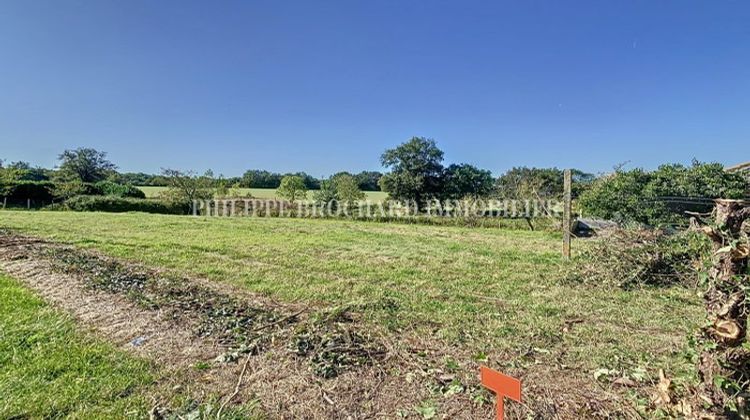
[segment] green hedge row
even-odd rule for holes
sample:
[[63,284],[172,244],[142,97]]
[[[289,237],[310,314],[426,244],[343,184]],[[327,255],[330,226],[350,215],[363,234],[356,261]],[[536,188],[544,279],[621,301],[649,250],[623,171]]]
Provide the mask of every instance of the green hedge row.
[[54,183],[46,181],[20,181],[10,185],[3,186],[8,189],[8,193],[6,197],[8,203],[26,204],[27,199],[29,199],[33,202],[39,204],[44,203],[49,204],[53,201],[54,195]]
[[97,196],[82,195],[75,196],[65,201],[64,208],[74,211],[113,212],[140,212],[164,214],[188,214],[190,210],[189,206],[185,204],[175,203],[162,200],[133,198],[127,198],[111,196]]
[[77,195],[99,195],[136,198],[145,198],[143,191],[131,185],[124,185],[106,181],[99,182],[95,184],[88,183],[70,184],[61,184],[48,181],[20,181],[10,184],[3,185],[3,190],[8,191],[5,195],[8,203],[17,204],[26,204],[27,200],[30,200],[37,205],[44,204],[49,204],[56,200],[61,201],[64,196]]

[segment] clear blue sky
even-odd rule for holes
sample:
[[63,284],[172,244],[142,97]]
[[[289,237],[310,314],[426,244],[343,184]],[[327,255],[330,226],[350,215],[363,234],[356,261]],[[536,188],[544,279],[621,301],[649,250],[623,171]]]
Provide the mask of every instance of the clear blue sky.
[[497,173],[516,165],[574,167],[599,173],[622,161],[648,168],[663,162],[688,162],[693,158],[730,164],[750,159],[750,3],[742,1],[435,1],[431,0],[347,1],[111,1],[5,0],[0,3],[0,157],[51,167],[62,149],[86,146],[104,150],[123,171],[157,172],[162,167],[203,170],[237,176],[249,167],[282,171],[303,170],[320,177],[341,170],[379,169],[380,152],[415,135],[433,137],[446,153],[446,162],[469,162]]

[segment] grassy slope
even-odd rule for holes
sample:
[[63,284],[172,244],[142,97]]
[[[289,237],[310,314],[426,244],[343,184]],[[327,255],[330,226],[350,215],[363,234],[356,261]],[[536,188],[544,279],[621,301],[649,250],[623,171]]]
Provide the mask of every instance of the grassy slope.
[[[253,188],[241,188],[240,191],[243,195],[249,193],[254,197],[264,199],[277,198],[275,189]],[[138,188],[142,190],[148,198],[157,197],[162,191],[166,190],[166,187],[152,186],[139,186]],[[374,202],[378,202],[382,201],[386,198],[387,194],[379,191],[365,191],[366,198]],[[312,199],[313,191],[308,191],[308,198]]]
[[145,415],[149,408],[140,390],[152,381],[148,364],[117,351],[110,346],[75,332],[73,322],[45,305],[41,300],[6,276],[0,275],[0,397],[0,418],[57,418],[65,416],[73,418],[121,418],[132,417],[136,414]]
[[[237,284],[287,301],[298,300],[330,304],[357,303],[368,321],[394,328],[415,328],[419,333],[434,334],[475,353],[518,354],[533,348],[552,351],[568,367],[593,373],[598,368],[622,369],[645,368],[651,372],[662,367],[675,373],[691,366],[679,353],[684,347],[686,337],[699,321],[701,312],[696,293],[680,288],[627,291],[557,284],[554,277],[559,265],[559,237],[551,233],[321,220],[267,219],[213,219],[160,215],[32,212],[0,212],[0,227],[8,227],[147,263]],[[566,334],[561,333],[566,321],[581,320]]]

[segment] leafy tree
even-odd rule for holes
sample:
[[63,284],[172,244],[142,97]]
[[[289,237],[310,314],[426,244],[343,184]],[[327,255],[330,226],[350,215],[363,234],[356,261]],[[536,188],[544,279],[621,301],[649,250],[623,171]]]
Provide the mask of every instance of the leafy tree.
[[327,180],[321,181],[319,189],[314,192],[313,199],[320,204],[327,204],[335,200],[338,204],[343,204],[349,207],[353,207],[357,205],[358,201],[365,199],[365,193],[359,189],[359,185],[355,177],[350,174],[345,172],[341,172],[334,175]]
[[357,205],[358,201],[365,199],[365,194],[360,190],[358,182],[352,175],[346,174],[342,174],[331,178],[336,192],[337,199],[348,206],[353,207]]
[[[562,198],[563,192],[563,170],[556,168],[540,168],[514,167],[499,177],[495,184],[496,193],[502,198],[513,199],[541,199]],[[575,199],[595,179],[595,175],[572,169],[572,194]]]
[[185,172],[173,169],[162,169],[162,175],[168,180],[168,189],[161,194],[166,198],[174,202],[190,204],[195,200],[203,200],[213,198],[215,191],[215,183],[212,172],[208,171],[202,175],[198,175],[193,172]]
[[15,168],[7,167],[3,167],[0,164],[0,196],[5,197],[11,195],[17,184],[22,178],[24,174],[23,171]]
[[18,170],[21,175],[20,178],[21,181],[44,181],[49,180],[50,176],[50,171],[46,169],[39,167],[32,167],[28,162],[20,161],[10,163],[7,168]]
[[61,162],[58,172],[62,179],[70,181],[77,180],[81,182],[85,182],[94,183],[105,179],[107,175],[115,170],[116,166],[106,159],[106,153],[90,148],[80,148],[73,150],[66,150],[58,157]]
[[307,187],[302,177],[295,175],[286,175],[281,181],[276,193],[279,197],[287,199],[290,201],[294,201],[306,197]]
[[417,206],[421,209],[428,200],[441,196],[442,191],[443,159],[443,153],[436,145],[434,140],[421,137],[413,137],[412,139],[393,149],[386,150],[381,157],[381,162],[384,167],[390,168],[391,172],[384,175],[379,182],[381,189],[389,194],[391,198],[398,200],[412,200],[416,202]]
[[686,222],[684,211],[708,211],[713,207],[712,198],[743,198],[749,182],[739,174],[725,172],[722,165],[717,163],[706,164],[695,161],[689,167],[678,164],[660,166],[656,171],[648,172],[642,169],[624,170],[619,168],[613,173],[595,181],[590,189],[583,193],[579,201],[579,207],[585,214],[620,221],[630,221],[654,225],[681,223]]
[[492,192],[494,184],[494,179],[490,171],[481,169],[469,164],[452,164],[445,170],[444,181],[445,194],[446,198],[457,199],[467,197],[478,198],[487,196]]
[[321,205],[326,205],[331,202],[338,199],[337,193],[334,182],[330,179],[321,181],[320,188],[313,193],[313,200],[317,203]]

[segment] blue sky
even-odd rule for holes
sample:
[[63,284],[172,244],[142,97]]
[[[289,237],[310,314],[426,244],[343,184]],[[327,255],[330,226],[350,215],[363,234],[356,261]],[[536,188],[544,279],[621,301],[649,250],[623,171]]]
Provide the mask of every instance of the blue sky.
[[415,135],[434,138],[446,154],[446,162],[468,162],[499,173],[515,165],[575,167],[594,172],[607,171],[620,162],[650,168],[664,162],[688,162],[693,158],[730,164],[750,159],[750,3],[738,1],[408,1],[108,1],[5,0],[0,3],[0,158],[51,166],[62,149],[86,146],[104,150],[123,171],[157,172],[162,166],[238,175],[248,168],[308,172],[319,177],[341,170],[378,170],[380,152]]

